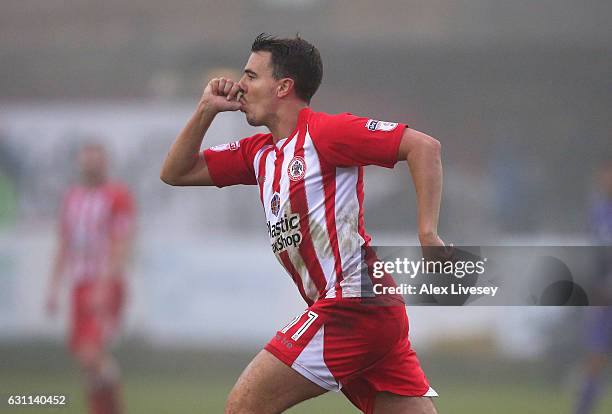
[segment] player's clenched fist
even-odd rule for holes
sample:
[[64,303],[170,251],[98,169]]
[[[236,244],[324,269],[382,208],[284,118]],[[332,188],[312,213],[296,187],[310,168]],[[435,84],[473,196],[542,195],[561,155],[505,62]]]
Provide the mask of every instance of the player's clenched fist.
[[200,104],[207,108],[216,112],[233,111],[241,110],[241,105],[240,100],[241,90],[237,82],[226,78],[221,77],[211,79],[204,89]]

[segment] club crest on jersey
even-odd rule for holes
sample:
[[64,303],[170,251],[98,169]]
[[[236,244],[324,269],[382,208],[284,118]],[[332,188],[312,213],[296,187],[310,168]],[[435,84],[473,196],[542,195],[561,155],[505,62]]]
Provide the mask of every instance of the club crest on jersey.
[[290,162],[287,170],[290,180],[294,181],[298,181],[304,178],[306,170],[306,164],[304,158],[299,156],[295,156]]
[[239,141],[234,142],[214,146],[209,149],[216,152],[219,152],[227,150],[236,150],[240,147],[240,143]]
[[279,193],[274,193],[274,194],[270,202],[271,212],[277,217],[280,210],[280,197]]
[[365,125],[366,129],[367,129],[373,132],[376,131],[383,131],[388,132],[394,130],[398,125],[398,123],[381,121],[372,119],[369,119],[366,123]]

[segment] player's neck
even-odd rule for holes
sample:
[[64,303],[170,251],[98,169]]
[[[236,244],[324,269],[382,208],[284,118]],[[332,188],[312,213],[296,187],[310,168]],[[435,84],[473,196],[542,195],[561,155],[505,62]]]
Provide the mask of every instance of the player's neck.
[[90,177],[84,178],[81,180],[81,184],[86,187],[94,188],[103,186],[106,182],[106,178],[105,176],[103,177]]
[[300,111],[308,106],[305,102],[298,102],[285,105],[279,108],[273,119],[268,127],[273,136],[273,142],[275,143],[282,139],[287,138],[295,129],[297,125]]

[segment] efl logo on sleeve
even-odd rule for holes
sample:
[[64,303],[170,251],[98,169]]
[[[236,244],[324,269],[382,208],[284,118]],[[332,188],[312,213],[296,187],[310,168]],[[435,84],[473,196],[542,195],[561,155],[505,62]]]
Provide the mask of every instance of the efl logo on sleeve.
[[381,121],[372,119],[369,119],[366,123],[365,125],[366,129],[367,129],[373,132],[376,131],[383,131],[388,132],[394,130],[398,125],[398,123]]
[[212,151],[219,152],[227,150],[237,150],[240,146],[240,141],[235,141],[237,142],[233,142],[219,145],[211,147],[210,150]]

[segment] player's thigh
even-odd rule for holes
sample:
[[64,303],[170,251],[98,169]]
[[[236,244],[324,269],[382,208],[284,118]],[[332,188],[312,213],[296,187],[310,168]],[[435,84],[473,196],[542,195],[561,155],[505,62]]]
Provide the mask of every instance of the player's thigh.
[[266,414],[279,413],[300,402],[322,394],[328,391],[307,379],[279,360],[266,350],[262,350],[244,370],[229,395],[226,408],[226,414],[248,413],[253,414]]
[[374,414],[438,414],[431,398],[427,397],[412,397],[399,395],[386,392],[381,392],[377,394],[374,407]]
[[93,370],[97,369],[100,365],[104,357],[104,350],[100,346],[100,345],[94,342],[82,342],[74,348],[73,352],[81,368],[87,370]]

